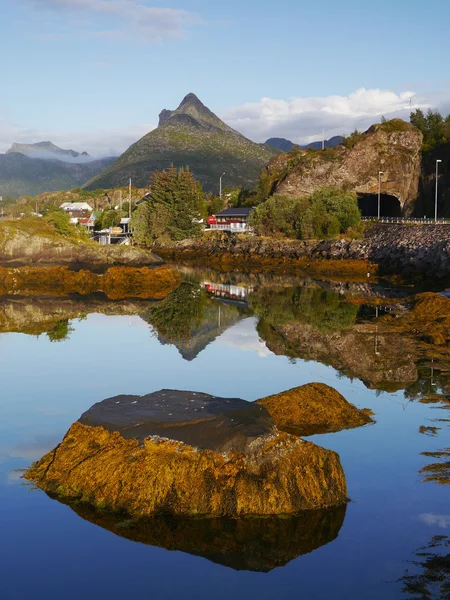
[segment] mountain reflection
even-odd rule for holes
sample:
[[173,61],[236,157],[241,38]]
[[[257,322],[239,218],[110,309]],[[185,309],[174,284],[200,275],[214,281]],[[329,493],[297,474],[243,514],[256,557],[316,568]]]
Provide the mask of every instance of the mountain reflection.
[[131,520],[114,513],[96,509],[89,504],[81,503],[72,503],[68,505],[82,518],[119,536],[129,540],[163,548],[173,551],[178,551],[205,558],[212,562],[237,570],[268,572],[276,568],[281,567],[300,556],[311,552],[333,541],[337,537],[345,519],[346,505],[326,510],[308,511],[295,517],[283,518],[248,518],[236,520],[228,519],[180,519],[165,517]]
[[200,273],[188,271],[182,284],[162,301],[134,300],[110,301],[97,295],[83,296],[26,298],[6,296],[0,297],[0,332],[20,332],[39,335],[46,332],[51,341],[63,341],[69,338],[74,320],[91,313],[101,313],[109,315],[138,315],[149,324],[160,343],[174,345],[185,360],[193,360],[210,344],[230,328],[249,316],[257,318],[257,332],[261,340],[272,353],[292,359],[311,360],[330,366],[346,377],[360,379],[368,388],[390,392],[404,390],[406,400],[420,400],[449,389],[450,355],[446,345],[423,335],[415,335],[414,328],[407,324],[399,327],[409,310],[407,305],[396,305],[396,299],[405,299],[405,290],[361,283],[325,281],[259,274],[254,276],[208,272]]

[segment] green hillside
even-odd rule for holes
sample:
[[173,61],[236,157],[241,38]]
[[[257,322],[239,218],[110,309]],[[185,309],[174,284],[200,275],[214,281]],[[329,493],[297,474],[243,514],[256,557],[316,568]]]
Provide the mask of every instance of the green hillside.
[[85,185],[86,189],[111,188],[125,184],[131,176],[134,185],[141,187],[147,186],[152,171],[164,169],[170,166],[189,166],[206,191],[218,191],[220,174],[226,172],[223,183],[229,186],[253,187],[257,182],[261,168],[269,161],[276,151],[264,145],[254,143],[228,126],[206,107],[201,102],[194,94],[189,94],[175,111],[163,110],[160,115],[160,122],[158,128],[149,133],[134,144],[108,168]]
[[113,159],[107,158],[84,163],[71,163],[58,160],[49,160],[37,158],[31,158],[19,152],[0,154],[0,196],[8,196],[17,197],[27,195],[34,196],[46,192],[61,190],[68,190],[79,187],[110,164]]

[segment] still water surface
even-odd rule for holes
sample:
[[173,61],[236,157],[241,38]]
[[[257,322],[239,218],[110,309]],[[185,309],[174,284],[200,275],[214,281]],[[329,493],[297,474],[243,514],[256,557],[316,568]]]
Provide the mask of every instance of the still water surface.
[[[55,599],[184,598],[248,598],[363,599],[449,598],[449,569],[450,501],[445,469],[426,483],[419,469],[437,460],[421,453],[438,452],[450,445],[447,403],[421,403],[427,393],[446,393],[445,367],[414,352],[414,344],[379,330],[375,320],[382,310],[347,303],[348,295],[360,295],[362,290],[336,284],[299,281],[254,282],[212,283],[210,275],[193,277],[167,303],[123,303],[101,315],[97,298],[92,313],[79,319],[49,321],[64,314],[64,302],[73,304],[65,312],[90,312],[85,300],[81,311],[75,300],[1,299],[0,310],[15,324],[0,335],[0,518],[2,543],[0,597],[5,600],[32,598]],[[377,424],[310,439],[339,453],[346,475],[350,499],[341,528],[310,543],[315,550],[299,556],[290,556],[286,565],[263,572],[231,568],[227,556],[206,556],[207,550],[189,553],[128,540],[78,515],[74,510],[24,483],[20,471],[58,444],[72,423],[95,402],[121,393],[144,394],[163,388],[185,389],[252,400],[316,380],[337,388],[352,404],[373,409]],[[299,527],[283,532],[286,548],[295,547]],[[373,288],[371,294],[405,296],[405,290]],[[420,565],[429,546],[439,557],[430,561],[427,569]]]

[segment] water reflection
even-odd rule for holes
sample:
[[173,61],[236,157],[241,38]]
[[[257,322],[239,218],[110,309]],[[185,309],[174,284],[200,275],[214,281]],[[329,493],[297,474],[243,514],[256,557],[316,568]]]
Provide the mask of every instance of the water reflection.
[[[203,557],[212,562],[237,570],[267,572],[285,565],[299,556],[309,553],[331,542],[337,537],[345,519],[346,505],[326,510],[308,511],[295,517],[283,518],[209,519],[177,519],[166,517],[157,517],[148,519],[130,520],[124,515],[97,509],[86,503],[69,503],[70,508],[84,519],[121,537],[137,542]],[[60,502],[67,503],[58,498]]]
[[442,335],[436,339],[416,334],[413,327],[399,325],[408,313],[408,305],[395,303],[399,298],[404,299],[408,290],[365,283],[345,283],[264,275],[247,276],[188,272],[179,288],[161,301],[131,300],[113,302],[95,295],[85,297],[45,298],[0,297],[0,332],[14,331],[38,335],[46,332],[52,341],[65,341],[73,329],[73,320],[83,315],[96,312],[119,315],[139,314],[151,327],[161,343],[175,345],[185,360],[192,361],[211,343],[227,330],[249,316],[257,317],[257,334],[270,352],[280,356],[318,362],[332,367],[345,377],[360,379],[369,389],[391,392],[403,390],[406,400],[422,399],[449,388],[450,382],[450,353]]
[[448,536],[437,535],[433,537],[428,545],[418,549],[415,553],[415,558],[409,562],[410,566],[406,571],[404,576],[399,580],[402,584],[402,591],[410,599],[416,599],[426,600],[437,599],[442,600],[450,598],[450,553],[448,553],[450,546],[450,540]]

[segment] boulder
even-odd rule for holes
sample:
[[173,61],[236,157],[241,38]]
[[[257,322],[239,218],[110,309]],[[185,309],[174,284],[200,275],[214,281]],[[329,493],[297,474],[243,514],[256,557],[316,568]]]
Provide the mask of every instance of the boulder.
[[120,396],[106,400],[94,406],[72,425],[61,443],[28,470],[24,476],[46,491],[111,509],[124,511],[136,517],[147,517],[159,514],[187,517],[191,516],[224,517],[291,515],[307,510],[343,505],[348,501],[345,476],[337,454],[294,436],[278,431],[264,406],[237,399],[225,399],[198,393],[163,390],[146,396]]
[[257,404],[265,407],[272,417],[276,425],[280,430],[303,436],[333,432],[361,426],[374,422],[370,416],[371,411],[367,409],[360,410],[350,403],[335,389],[325,384],[319,383],[311,383],[281,393],[258,400]]

